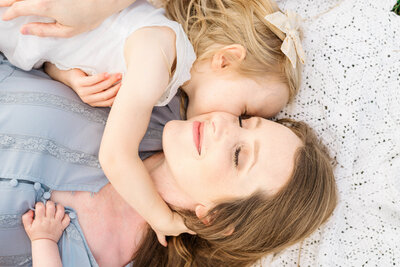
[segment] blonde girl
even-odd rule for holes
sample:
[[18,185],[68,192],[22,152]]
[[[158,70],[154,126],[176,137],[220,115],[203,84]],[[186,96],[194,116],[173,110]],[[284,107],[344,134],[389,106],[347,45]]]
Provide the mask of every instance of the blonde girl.
[[33,19],[0,22],[0,49],[12,63],[26,70],[44,65],[46,72],[52,77],[70,86],[85,102],[95,106],[108,106],[113,104],[107,123],[99,153],[100,162],[107,177],[118,192],[154,229],[160,243],[167,246],[165,235],[177,235],[183,232],[190,232],[184,224],[181,216],[170,209],[157,193],[143,164],[138,155],[139,144],[147,128],[153,106],[167,104],[180,87],[188,96],[187,117],[192,117],[199,114],[215,111],[224,111],[237,115],[257,115],[267,117],[274,116],[295,94],[299,84],[299,67],[281,51],[282,42],[287,36],[263,17],[278,11],[276,4],[268,0],[212,0],[170,1],[166,8],[167,16],[182,24],[183,28],[178,24],[165,18],[162,10],[157,10],[142,0],[138,0],[134,4],[109,18],[93,31],[75,36],[67,40],[54,38],[41,39],[19,35],[18,28]]

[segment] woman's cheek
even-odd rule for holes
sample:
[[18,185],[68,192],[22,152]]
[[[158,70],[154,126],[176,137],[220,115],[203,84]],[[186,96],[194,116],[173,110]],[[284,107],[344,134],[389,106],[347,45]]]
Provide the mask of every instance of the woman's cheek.
[[207,180],[210,186],[211,185],[216,186],[222,183],[227,182],[227,177],[230,175],[229,164],[228,160],[226,160],[220,157],[215,159],[211,162],[204,168],[204,177],[207,177]]

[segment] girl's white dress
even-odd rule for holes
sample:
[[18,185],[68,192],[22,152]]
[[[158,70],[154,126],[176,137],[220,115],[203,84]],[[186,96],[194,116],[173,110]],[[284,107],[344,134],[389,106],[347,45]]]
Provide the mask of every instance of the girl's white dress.
[[[168,26],[176,33],[176,69],[163,96],[159,99],[157,105],[161,106],[167,104],[176,93],[179,87],[190,78],[190,69],[196,58],[193,48],[180,24],[165,17],[163,9],[157,9],[144,0],[137,0],[136,2],[120,12],[113,15],[106,19],[100,26],[93,30],[68,39],[62,38],[41,38],[34,36],[22,35],[19,30],[23,24],[31,22],[49,22],[50,20],[46,18],[32,16],[19,18],[9,21],[0,21],[0,49],[12,64],[24,70],[41,67],[43,63],[47,61],[53,63],[60,69],[66,70],[73,68],[78,68],[90,74],[105,72],[113,73],[117,72],[126,73],[126,67],[123,54],[124,42],[132,33],[141,28],[152,26]],[[4,13],[7,8],[0,8],[0,16]]]

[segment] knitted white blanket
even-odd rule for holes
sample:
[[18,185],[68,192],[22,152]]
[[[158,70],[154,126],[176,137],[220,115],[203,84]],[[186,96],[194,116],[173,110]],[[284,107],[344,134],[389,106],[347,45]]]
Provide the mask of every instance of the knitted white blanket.
[[[333,215],[326,224],[304,241],[300,255],[300,266],[400,266],[400,16],[390,11],[395,4],[396,0],[282,0],[277,2],[283,10],[291,9],[300,14],[305,20],[303,27],[303,44],[308,59],[304,68],[301,90],[293,103],[286,108],[279,116],[303,120],[310,124],[322,139],[338,162],[335,172],[339,193],[339,203]],[[265,257],[255,266],[297,266],[300,244],[296,244],[278,254]]]

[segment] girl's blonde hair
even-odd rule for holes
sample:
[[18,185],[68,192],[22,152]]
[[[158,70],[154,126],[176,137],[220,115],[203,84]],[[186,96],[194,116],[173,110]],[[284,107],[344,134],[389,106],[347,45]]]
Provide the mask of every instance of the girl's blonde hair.
[[[165,7],[167,15],[169,18],[178,22],[182,25],[192,44],[199,60],[208,59],[217,51],[223,47],[234,44],[241,44],[246,50],[246,55],[245,59],[235,66],[237,70],[240,74],[249,76],[264,77],[267,75],[275,75],[288,85],[289,89],[289,100],[292,100],[298,90],[300,82],[300,67],[294,69],[288,59],[281,51],[281,46],[286,35],[263,18],[267,15],[280,10],[274,1],[266,0],[169,0]],[[232,55],[226,54],[234,63],[236,58]]]
[[263,192],[257,192],[247,198],[219,204],[210,211],[206,217],[209,222],[205,225],[192,211],[178,211],[183,217],[188,228],[195,231],[197,235],[182,234],[176,237],[171,237],[167,249],[160,245],[154,233],[150,228],[134,258],[134,266],[187,267],[219,266],[238,267],[248,266],[267,254],[277,252],[297,242],[301,241],[327,220],[335,208],[337,200],[336,186],[331,161],[326,150],[309,127],[305,123],[286,120],[277,121],[287,126],[302,140],[303,146],[298,149],[295,156],[295,166],[291,177],[286,185],[277,194],[269,195]]

